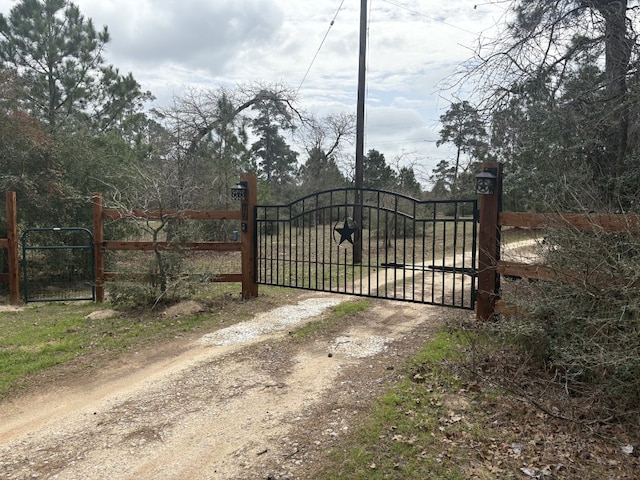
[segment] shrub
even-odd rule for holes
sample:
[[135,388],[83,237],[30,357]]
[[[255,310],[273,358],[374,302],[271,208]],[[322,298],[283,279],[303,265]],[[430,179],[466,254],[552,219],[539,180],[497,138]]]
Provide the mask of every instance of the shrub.
[[542,253],[547,265],[566,275],[565,282],[519,282],[516,288],[505,288],[505,299],[523,307],[529,314],[511,316],[497,326],[501,334],[517,344],[554,373],[571,395],[592,395],[597,405],[604,408],[605,416],[624,416],[640,408],[640,235],[632,231],[609,233],[596,230],[580,231],[570,228],[553,230],[545,239]]
[[163,278],[160,273],[158,256],[148,256],[144,262],[132,262],[122,267],[117,273],[117,281],[108,284],[109,300],[117,307],[126,308],[149,307],[174,303],[192,297],[198,286],[209,280],[201,275],[191,275],[187,273],[188,269],[185,262],[188,258],[188,252],[177,249],[170,251],[163,251],[161,255]]

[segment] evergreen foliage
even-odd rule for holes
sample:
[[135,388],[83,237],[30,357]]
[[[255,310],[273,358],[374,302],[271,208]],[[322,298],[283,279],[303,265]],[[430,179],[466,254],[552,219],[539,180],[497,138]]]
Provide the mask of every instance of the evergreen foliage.
[[22,97],[19,103],[26,112],[45,122],[50,132],[75,126],[79,123],[89,122],[96,130],[101,131],[119,126],[130,116],[140,111],[143,102],[150,98],[150,94],[141,91],[140,87],[131,74],[121,75],[117,69],[105,63],[102,53],[109,40],[107,27],[97,31],[91,19],[86,19],[75,4],[66,0],[21,0],[11,10],[8,16],[0,14],[0,60],[4,68],[14,70],[22,81]]

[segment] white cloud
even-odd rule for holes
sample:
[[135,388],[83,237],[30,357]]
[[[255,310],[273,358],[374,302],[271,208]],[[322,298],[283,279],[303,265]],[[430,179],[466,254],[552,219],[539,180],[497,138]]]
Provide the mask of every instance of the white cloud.
[[[220,85],[258,81],[287,83],[295,88],[299,86],[317,52],[316,58],[299,92],[302,107],[319,115],[355,110],[357,87],[360,1],[346,0],[332,27],[330,24],[342,0],[75,0],[81,12],[94,20],[96,26],[108,25],[112,38],[106,50],[106,58],[123,72],[131,71],[143,87],[156,95],[158,105],[168,105],[173,95],[180,95],[187,85],[215,88]],[[439,91],[439,85],[469,56],[479,34],[492,28],[504,12],[502,5],[479,4],[476,0],[425,1],[421,0],[369,0],[367,133],[366,144],[383,152],[388,159],[411,150],[431,167],[448,154],[446,148],[435,149],[439,127],[437,120],[448,106],[448,94]],[[0,0],[0,12],[7,14],[16,0]],[[326,33],[326,40],[319,54],[317,49]]]
[[121,60],[139,69],[153,68],[159,65],[169,64],[217,75],[225,74],[229,62],[243,49],[269,44],[282,24],[285,15],[274,0],[192,0],[188,1],[166,0],[143,1],[117,0],[94,2],[86,0],[77,2],[86,15],[94,18],[97,23],[108,25],[112,38],[108,52],[112,61]]

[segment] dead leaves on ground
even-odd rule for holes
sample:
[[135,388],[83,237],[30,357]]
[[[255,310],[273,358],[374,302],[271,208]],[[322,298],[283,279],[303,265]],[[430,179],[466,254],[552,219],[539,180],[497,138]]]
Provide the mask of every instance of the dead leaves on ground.
[[571,479],[592,480],[605,478],[626,479],[640,478],[640,435],[619,424],[603,425],[588,425],[569,420],[561,415],[559,410],[550,403],[548,413],[539,406],[546,401],[540,397],[537,403],[506,393],[487,379],[476,378],[454,391],[451,384],[445,386],[433,380],[426,371],[412,376],[413,383],[428,395],[415,400],[415,408],[406,411],[405,415],[418,419],[427,412],[437,415],[437,424],[431,433],[433,438],[426,450],[421,450],[418,437],[408,434],[389,433],[393,442],[416,445],[421,454],[439,461],[460,465],[467,479]]
[[[465,469],[465,477],[471,479],[500,478],[568,479],[577,477],[582,480],[607,478],[630,479],[640,478],[640,461],[637,448],[633,445],[639,438],[632,438],[621,425],[600,426],[597,432],[544,413],[534,406],[512,396],[505,396],[490,402],[480,393],[470,402],[471,408],[463,411],[451,411],[447,416],[440,419],[439,429],[444,436],[442,442],[467,451],[469,468]],[[448,427],[464,422],[472,427],[455,429],[455,435],[450,434]],[[466,390],[462,395],[469,395]]]

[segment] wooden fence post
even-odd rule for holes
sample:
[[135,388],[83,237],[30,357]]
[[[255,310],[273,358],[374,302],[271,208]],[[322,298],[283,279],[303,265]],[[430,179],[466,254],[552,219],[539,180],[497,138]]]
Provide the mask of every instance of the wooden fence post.
[[95,292],[96,302],[103,302],[105,294],[104,283],[104,254],[103,249],[104,235],[103,220],[102,216],[103,210],[103,199],[101,193],[95,193],[92,198],[93,210],[93,225],[94,247],[94,272]]
[[246,198],[241,203],[241,244],[242,266],[242,299],[248,299],[258,296],[258,285],[255,281],[255,257],[254,246],[256,233],[255,230],[255,207],[257,203],[257,178],[255,174],[245,174],[240,175],[241,182],[246,182],[247,191]]
[[479,222],[478,283],[476,309],[476,315],[479,320],[484,321],[492,319],[495,313],[495,304],[499,294],[499,276],[497,272],[497,263],[500,257],[500,227],[498,223],[498,219],[501,206],[503,168],[501,163],[484,163],[481,171],[489,171],[497,176],[493,193],[480,195]]
[[9,304],[16,305],[20,303],[20,274],[19,251],[19,244],[17,226],[17,205],[15,192],[6,192],[7,239],[8,255],[9,289]]

